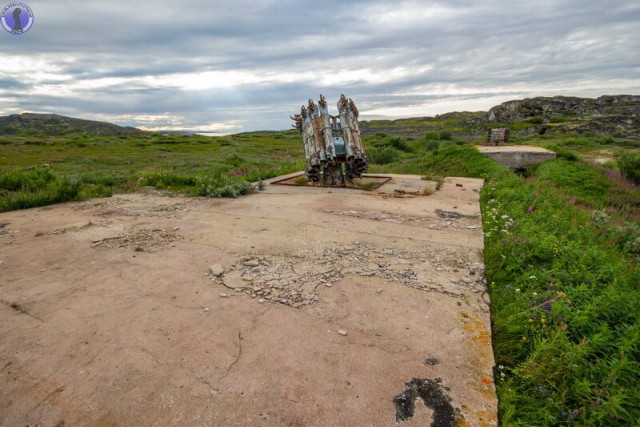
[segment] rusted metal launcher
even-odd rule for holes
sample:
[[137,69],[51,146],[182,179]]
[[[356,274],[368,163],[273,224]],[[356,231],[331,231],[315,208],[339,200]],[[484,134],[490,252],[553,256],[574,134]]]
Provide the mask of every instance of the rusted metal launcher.
[[300,113],[290,117],[296,123],[292,126],[297,128],[302,135],[307,163],[305,174],[311,182],[334,186],[346,186],[346,181],[360,176],[368,170],[368,160],[363,148],[357,120],[359,113],[353,101],[342,94],[337,104],[339,114],[335,116],[329,114],[326,101],[321,94],[317,106],[311,98],[306,107],[302,105]]

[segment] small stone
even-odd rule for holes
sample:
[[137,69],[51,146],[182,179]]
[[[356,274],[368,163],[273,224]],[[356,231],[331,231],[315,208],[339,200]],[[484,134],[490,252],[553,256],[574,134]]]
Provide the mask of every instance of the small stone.
[[344,330],[341,329],[337,331],[338,334],[342,336],[347,336],[347,332],[348,331]]
[[251,259],[253,260],[250,260],[243,262],[243,265],[249,267],[256,267],[260,265],[259,260],[255,259]]
[[223,298],[228,298],[229,295],[226,293],[220,293],[220,297]]
[[381,294],[384,290],[385,289],[381,288],[376,291],[378,294]]
[[210,273],[212,276],[217,277],[221,276],[225,271],[223,267],[221,265],[217,264],[216,264],[209,267]]
[[266,302],[267,301],[263,298],[262,298],[258,300],[258,303],[262,304]]
[[472,271],[480,271],[484,270],[484,265],[480,263],[475,262],[471,264],[470,269]]
[[490,305],[490,303],[491,303],[489,294],[485,292],[485,293],[482,294],[482,299],[485,304]]
[[324,283],[325,286],[330,288],[331,286],[332,288],[332,284],[328,282]]

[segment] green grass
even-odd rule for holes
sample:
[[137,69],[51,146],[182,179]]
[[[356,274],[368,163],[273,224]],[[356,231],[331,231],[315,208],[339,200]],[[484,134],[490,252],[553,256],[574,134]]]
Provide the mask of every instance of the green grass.
[[[20,175],[27,168],[42,169],[44,164],[52,184],[47,189],[51,195],[40,192],[4,189],[0,196],[0,206],[5,210],[36,206],[68,200],[110,196],[115,193],[133,191],[143,186],[153,186],[160,189],[176,190],[189,194],[199,194],[202,182],[207,180],[210,189],[214,182],[226,187],[220,176],[235,177],[233,188],[240,181],[252,182],[304,169],[303,148],[298,134],[294,131],[230,135],[223,137],[210,137],[197,135],[149,134],[129,136],[95,137],[84,135],[74,135],[66,137],[36,137],[0,136],[0,176],[9,181],[14,174]],[[244,190],[242,184],[238,189],[240,195]],[[235,191],[225,191],[224,194],[234,194]],[[31,179],[25,175],[25,183]]]
[[59,178],[50,170],[46,168],[37,168],[35,169],[20,171],[0,172],[0,212],[33,207],[80,199],[80,183]]
[[[638,372],[640,356],[640,272],[632,255],[624,251],[592,222],[590,213],[568,202],[568,196],[601,201],[598,191],[601,185],[586,177],[573,194],[566,188],[562,172],[553,177],[563,177],[558,183],[548,173],[545,180],[529,180],[513,177],[491,181],[482,192],[482,204],[485,233],[485,260],[492,299],[493,337],[496,360],[501,419],[504,425],[595,425],[609,426],[638,425],[640,413],[636,403],[640,397]],[[571,163],[557,160],[554,166],[570,175],[575,173]]]

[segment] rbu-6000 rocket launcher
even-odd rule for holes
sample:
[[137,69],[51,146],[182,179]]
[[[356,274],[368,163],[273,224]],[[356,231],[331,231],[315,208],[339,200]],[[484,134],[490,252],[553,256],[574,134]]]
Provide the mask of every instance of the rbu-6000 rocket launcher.
[[299,130],[303,137],[307,165],[304,173],[311,182],[334,186],[346,186],[345,179],[350,180],[360,176],[368,170],[368,160],[363,148],[357,119],[359,114],[354,102],[342,95],[337,104],[339,114],[335,116],[329,114],[326,99],[321,95],[317,105],[310,99],[307,106],[302,105],[300,113],[290,117],[296,122],[293,126]]

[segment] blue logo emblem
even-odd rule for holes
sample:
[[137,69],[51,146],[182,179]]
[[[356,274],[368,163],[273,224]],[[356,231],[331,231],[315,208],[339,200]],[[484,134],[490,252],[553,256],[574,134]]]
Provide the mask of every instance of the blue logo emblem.
[[17,35],[27,32],[33,24],[34,18],[33,13],[30,7],[24,3],[20,2],[13,2],[4,7],[0,15],[0,22],[3,28],[8,32]]

